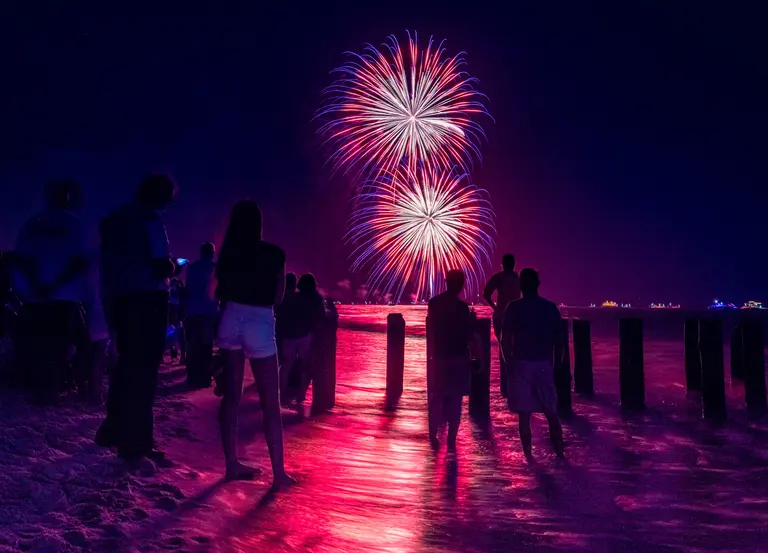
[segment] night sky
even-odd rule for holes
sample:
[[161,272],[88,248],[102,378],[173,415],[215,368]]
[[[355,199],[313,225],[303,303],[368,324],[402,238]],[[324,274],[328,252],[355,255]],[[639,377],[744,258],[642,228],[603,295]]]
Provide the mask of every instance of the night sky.
[[131,198],[143,173],[166,170],[178,181],[181,195],[165,217],[174,255],[194,258],[202,240],[219,242],[232,203],[245,196],[261,202],[265,212],[265,237],[286,249],[290,270],[316,272],[321,285],[333,294],[338,282],[351,277],[355,288],[365,279],[349,274],[349,250],[342,241],[350,206],[349,183],[329,170],[313,116],[345,50],[360,51],[365,42],[380,44],[390,32],[404,39],[406,29],[445,40],[449,55],[465,49],[470,73],[479,79],[478,89],[490,98],[482,163],[473,170],[473,182],[489,191],[497,214],[497,257],[510,250],[522,265],[540,269],[543,294],[558,302],[581,304],[606,300],[704,305],[714,297],[736,302],[768,298],[766,187],[768,46],[756,1],[751,12],[732,2],[514,2],[504,10],[466,1],[460,6],[360,2],[353,7],[329,4],[305,8],[300,3],[196,14],[188,3],[151,16],[83,11],[21,13],[23,2],[0,7],[0,218],[0,248],[11,248],[19,224],[42,204],[42,184],[51,177],[75,177],[86,190],[84,217],[92,226],[110,209]]

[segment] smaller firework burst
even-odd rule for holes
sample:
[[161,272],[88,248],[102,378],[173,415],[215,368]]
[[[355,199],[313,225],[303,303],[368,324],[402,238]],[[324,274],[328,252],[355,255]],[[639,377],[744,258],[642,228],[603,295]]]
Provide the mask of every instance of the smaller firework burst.
[[493,212],[484,192],[467,182],[468,175],[452,170],[419,167],[415,169],[404,163],[393,172],[382,175],[362,190],[359,204],[353,216],[353,224],[348,236],[355,246],[353,270],[368,268],[369,278],[369,289],[391,294],[395,301],[400,301],[407,288],[418,299],[428,299],[441,291],[445,273],[452,269],[461,269],[467,277],[467,292],[472,295],[479,290],[484,268],[489,263],[494,244],[494,225]]

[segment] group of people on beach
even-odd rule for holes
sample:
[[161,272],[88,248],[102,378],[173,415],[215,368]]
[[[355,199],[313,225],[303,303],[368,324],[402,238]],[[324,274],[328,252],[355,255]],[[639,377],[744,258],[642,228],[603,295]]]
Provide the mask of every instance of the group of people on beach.
[[[237,454],[238,407],[242,396],[245,364],[248,359],[259,396],[275,488],[294,482],[284,469],[281,406],[293,400],[301,407],[309,382],[313,335],[329,315],[313,274],[286,274],[286,252],[262,238],[262,213],[255,201],[241,200],[234,206],[217,260],[213,243],[201,244],[200,259],[186,266],[186,285],[179,278],[185,264],[172,257],[162,214],[172,204],[178,188],[167,175],[154,174],[142,179],[134,199],[112,211],[99,223],[99,248],[90,244],[83,223],[76,214],[82,203],[81,187],[74,181],[53,181],[46,186],[46,208],[22,225],[11,260],[13,289],[21,301],[16,333],[17,379],[38,401],[53,402],[64,384],[92,397],[99,396],[104,367],[101,362],[109,337],[115,342],[117,359],[110,371],[105,420],[94,437],[97,445],[116,449],[118,456],[130,461],[142,459],[166,460],[154,441],[153,407],[159,372],[167,346],[169,313],[175,326],[184,328],[188,385],[195,390],[211,386],[214,344],[219,347],[222,370],[216,386],[222,396],[219,419],[227,479],[252,479],[260,470],[240,463]],[[494,310],[493,324],[508,374],[507,389],[509,408],[519,414],[521,439],[526,457],[531,455],[530,413],[543,411],[549,422],[552,441],[558,457],[563,455],[562,431],[558,419],[552,368],[553,356],[563,354],[558,307],[538,295],[539,281],[536,270],[515,271],[515,257],[506,254],[502,271],[491,278],[483,295]],[[482,356],[470,306],[460,299],[466,277],[454,269],[446,275],[446,291],[430,300],[428,308],[435,334],[434,371],[429,371],[429,439],[436,447],[439,425],[448,422],[448,445],[455,448],[463,396],[468,395],[473,359]]]
[[[505,388],[509,409],[518,414],[521,443],[526,458],[532,458],[531,413],[543,413],[548,421],[552,445],[557,456],[565,457],[562,429],[557,412],[557,395],[554,382],[553,362],[565,354],[566,338],[562,333],[561,316],[555,304],[539,296],[539,276],[537,270],[526,268],[518,274],[515,268],[515,256],[506,253],[502,260],[502,271],[493,275],[484,289],[484,298],[493,310],[492,324],[500,349],[502,384]],[[430,300],[428,306],[429,325],[434,344],[431,354],[434,368],[428,370],[428,403],[429,437],[434,448],[439,447],[438,432],[441,424],[448,423],[448,448],[455,448],[461,416],[462,400],[470,391],[472,360],[482,359],[483,353],[470,305],[460,299],[465,283],[465,274],[459,270],[450,270],[446,276],[446,291]]]
[[155,445],[153,409],[159,371],[168,343],[169,319],[184,330],[188,385],[195,390],[211,385],[214,343],[219,347],[222,369],[216,385],[222,397],[219,419],[228,479],[251,479],[261,471],[238,462],[237,451],[238,408],[242,394],[246,359],[251,367],[260,399],[265,436],[272,465],[274,487],[279,488],[294,482],[284,469],[281,406],[293,399],[300,408],[311,380],[312,335],[326,319],[326,306],[313,275],[287,275],[285,251],[262,239],[262,212],[254,201],[241,200],[234,206],[217,261],[214,244],[206,243],[200,247],[200,259],[188,265],[185,286],[179,278],[185,266],[172,256],[162,215],[175,198],[177,186],[167,175],[153,174],[142,180],[134,199],[112,211],[100,222],[98,248],[89,243],[84,225],[76,214],[82,203],[82,188],[74,181],[53,181],[46,186],[46,207],[23,224],[10,260],[12,292],[19,298],[18,323],[14,333],[16,359],[15,384],[28,390],[35,402],[55,403],[62,389],[76,389],[85,396],[98,397],[105,367],[97,361],[109,338],[115,342],[117,358],[109,373],[105,419],[94,438],[98,445],[115,449],[120,457],[131,462],[145,458],[160,462],[166,457]]

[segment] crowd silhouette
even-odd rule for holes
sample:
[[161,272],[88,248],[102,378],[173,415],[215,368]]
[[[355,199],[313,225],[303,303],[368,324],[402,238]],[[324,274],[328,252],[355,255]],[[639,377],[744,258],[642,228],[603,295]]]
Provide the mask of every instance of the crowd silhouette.
[[[12,335],[15,360],[9,383],[28,392],[32,402],[56,404],[62,391],[76,390],[84,398],[97,402],[102,396],[103,374],[108,373],[106,416],[94,440],[129,462],[144,458],[166,461],[154,440],[153,406],[159,370],[166,353],[186,364],[187,386],[193,390],[209,388],[215,379],[217,395],[222,396],[219,421],[227,480],[253,479],[260,471],[238,461],[237,427],[246,360],[251,368],[260,400],[275,489],[295,482],[285,471],[281,407],[295,406],[300,414],[313,376],[314,338],[333,306],[322,299],[314,275],[286,273],[286,252],[262,238],[262,212],[255,202],[243,199],[235,204],[217,257],[214,243],[203,243],[196,261],[173,258],[162,215],[176,197],[176,183],[166,175],[152,174],[141,181],[134,199],[109,213],[99,224],[99,246],[92,245],[77,213],[82,203],[82,190],[76,181],[54,181],[45,186],[45,208],[25,222],[18,234],[15,251],[2,257],[3,334]],[[483,295],[493,310],[493,328],[501,347],[501,369],[510,410],[518,414],[524,455],[531,457],[531,413],[541,412],[547,417],[554,451],[562,458],[564,451],[553,378],[553,356],[563,355],[559,308],[538,295],[539,279],[533,268],[515,272],[515,257],[508,253],[502,260],[503,270],[490,278]],[[440,425],[448,425],[447,446],[455,449],[464,396],[469,394],[471,375],[483,354],[472,308],[460,298],[466,281],[463,272],[453,269],[446,274],[446,291],[429,300],[428,312],[434,335],[433,368],[428,371],[428,439],[437,449]]]

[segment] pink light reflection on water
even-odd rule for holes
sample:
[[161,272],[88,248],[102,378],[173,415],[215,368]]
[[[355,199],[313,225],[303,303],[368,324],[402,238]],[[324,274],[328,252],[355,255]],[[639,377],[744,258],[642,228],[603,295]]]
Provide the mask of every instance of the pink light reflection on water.
[[[569,461],[563,465],[552,458],[543,422],[535,421],[534,445],[539,462],[532,467],[523,463],[516,434],[516,416],[509,414],[498,396],[498,375],[494,368],[492,420],[489,426],[464,418],[457,455],[432,452],[426,443],[424,308],[343,307],[339,334],[337,405],[333,413],[302,422],[286,413],[286,457],[289,468],[300,476],[301,485],[269,502],[259,503],[267,482],[226,484],[201,510],[191,513],[186,523],[216,536],[205,551],[385,551],[389,552],[576,551],[768,551],[765,529],[768,522],[768,439],[764,428],[749,423],[743,415],[740,388],[727,388],[732,421],[725,430],[712,430],[698,420],[698,408],[685,399],[682,385],[682,344],[675,341],[646,340],[647,414],[624,420],[618,407],[617,342],[601,338],[594,339],[595,376],[599,395],[592,401],[574,400],[578,417],[566,424]],[[394,413],[384,409],[386,335],[354,328],[383,329],[387,312],[403,311],[410,329],[406,342],[405,392]],[[247,456],[267,467],[259,412],[252,404],[244,409],[241,432]],[[197,457],[197,465],[210,464],[204,482],[221,471],[217,443],[208,444]],[[200,405],[199,425],[215,425],[215,402],[206,397],[209,405]]]

